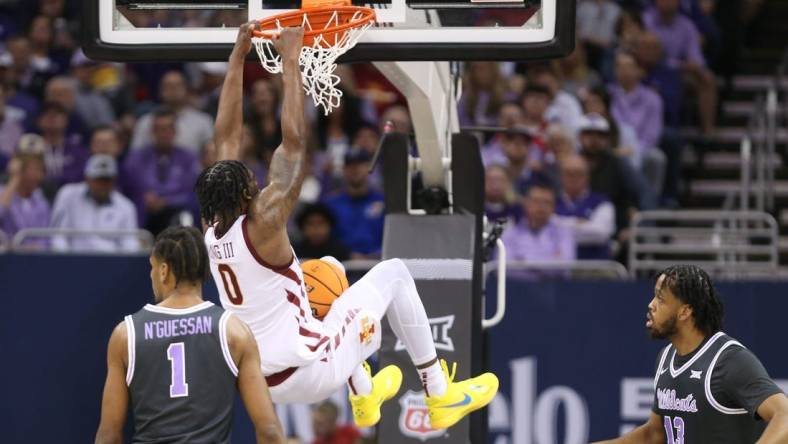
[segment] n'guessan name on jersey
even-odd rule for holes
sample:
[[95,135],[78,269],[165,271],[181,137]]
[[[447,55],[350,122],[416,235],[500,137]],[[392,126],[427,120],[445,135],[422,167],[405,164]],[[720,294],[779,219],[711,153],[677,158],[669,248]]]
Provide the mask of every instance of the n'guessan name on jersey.
[[149,321],[144,323],[144,337],[146,340],[151,339],[159,339],[191,335],[208,334],[212,334],[212,318],[209,316],[194,316],[192,317],[166,320],[161,320]]

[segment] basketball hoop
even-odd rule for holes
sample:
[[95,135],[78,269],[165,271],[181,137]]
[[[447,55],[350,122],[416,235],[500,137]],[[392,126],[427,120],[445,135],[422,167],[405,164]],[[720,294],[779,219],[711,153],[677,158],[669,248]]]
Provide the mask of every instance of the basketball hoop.
[[264,69],[273,74],[282,72],[281,58],[276,52],[272,42],[284,27],[304,26],[304,43],[299,59],[305,92],[312,97],[317,106],[322,106],[326,116],[340,104],[342,93],[337,87],[340,79],[334,72],[336,68],[336,59],[353,47],[375,19],[375,12],[371,8],[351,6],[351,0],[303,0],[301,9],[278,14],[258,21],[260,29],[253,32],[253,42]]

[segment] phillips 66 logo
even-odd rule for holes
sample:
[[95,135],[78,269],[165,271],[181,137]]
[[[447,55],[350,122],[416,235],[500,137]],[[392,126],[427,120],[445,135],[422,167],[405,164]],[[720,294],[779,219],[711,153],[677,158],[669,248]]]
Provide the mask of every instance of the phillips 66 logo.
[[423,392],[408,391],[405,395],[400,398],[401,411],[399,422],[399,428],[403,435],[424,441],[446,434],[446,429],[435,430],[431,428],[428,410]]

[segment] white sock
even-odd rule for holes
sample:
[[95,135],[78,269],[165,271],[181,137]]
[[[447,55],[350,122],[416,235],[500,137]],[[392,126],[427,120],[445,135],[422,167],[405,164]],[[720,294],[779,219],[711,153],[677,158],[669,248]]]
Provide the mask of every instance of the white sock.
[[426,396],[442,396],[447,391],[447,380],[439,361],[437,361],[426,368],[418,370],[420,378]]
[[364,368],[363,364],[359,364],[354,370],[348,381],[348,388],[351,395],[366,395],[372,392],[372,381],[369,375]]

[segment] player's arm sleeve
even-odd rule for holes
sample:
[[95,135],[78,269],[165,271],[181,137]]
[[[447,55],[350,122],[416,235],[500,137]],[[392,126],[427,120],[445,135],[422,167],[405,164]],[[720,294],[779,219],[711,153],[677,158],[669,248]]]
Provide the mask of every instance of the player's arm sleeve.
[[126,374],[127,334],[125,322],[121,322],[114,330],[109,342],[107,355],[108,369],[102,400],[100,424],[96,436],[95,444],[121,444],[123,440],[123,431],[126,419],[129,399],[128,388],[126,384]]
[[231,316],[228,325],[228,333],[231,351],[238,367],[238,389],[249,416],[254,426],[258,444],[281,444],[285,442],[282,428],[276,415],[266,382],[261,370],[260,358],[256,340],[247,326],[236,318]]
[[714,371],[722,371],[721,386],[726,395],[756,419],[760,419],[757,410],[765,400],[773,395],[783,392],[769,376],[765,368],[754,354],[744,347],[733,347],[728,351],[723,352]]

